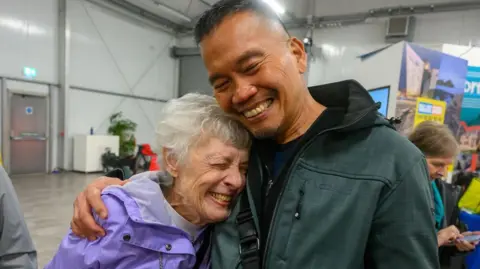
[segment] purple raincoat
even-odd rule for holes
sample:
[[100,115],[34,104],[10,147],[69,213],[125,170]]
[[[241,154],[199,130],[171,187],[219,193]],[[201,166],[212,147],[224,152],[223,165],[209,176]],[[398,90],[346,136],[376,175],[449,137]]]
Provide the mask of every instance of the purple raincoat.
[[[171,222],[170,217],[164,206],[165,201],[158,182],[158,172],[147,172],[134,176],[133,181],[121,187],[108,187],[102,193],[102,198],[109,212],[107,220],[102,220],[94,215],[99,224],[106,230],[106,236],[91,242],[86,239],[79,238],[70,231],[60,244],[59,248],[52,261],[44,269],[188,269],[193,268],[196,261],[196,252],[200,248],[203,238],[201,234],[193,245],[188,234],[178,228],[166,224]],[[210,267],[206,261],[211,259],[207,257],[200,268],[205,269]]]

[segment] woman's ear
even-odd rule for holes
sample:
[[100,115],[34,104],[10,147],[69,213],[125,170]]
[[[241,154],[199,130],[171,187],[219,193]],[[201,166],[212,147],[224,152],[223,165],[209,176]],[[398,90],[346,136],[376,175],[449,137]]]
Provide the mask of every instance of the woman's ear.
[[167,148],[163,147],[162,150],[162,158],[164,161],[165,166],[165,170],[173,177],[176,178],[178,175],[178,162],[174,155],[175,154],[171,154],[171,150]]

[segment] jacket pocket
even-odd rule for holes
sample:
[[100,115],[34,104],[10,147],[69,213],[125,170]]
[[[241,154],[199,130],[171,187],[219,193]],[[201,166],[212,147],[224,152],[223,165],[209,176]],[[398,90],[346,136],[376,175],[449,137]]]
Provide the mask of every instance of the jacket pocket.
[[[291,241],[292,231],[296,229],[295,228],[296,223],[300,221],[303,214],[302,210],[303,208],[305,193],[305,187],[306,181],[303,181],[297,190],[292,193],[296,193],[295,206],[292,216],[291,214],[291,224],[286,235],[286,240],[287,246],[283,249],[286,251],[282,253],[281,257],[284,259],[289,256],[288,249],[288,245]],[[273,241],[272,244],[274,244]]]
[[[300,166],[293,174],[280,200],[272,227],[266,260],[268,268],[353,268],[360,263],[363,256],[357,255],[356,251],[365,247],[378,196],[385,183],[367,178],[352,178],[347,175],[319,171]],[[342,252],[353,257],[351,259],[331,258],[343,256]],[[351,242],[347,247],[341,242]],[[337,263],[332,263],[333,259]]]

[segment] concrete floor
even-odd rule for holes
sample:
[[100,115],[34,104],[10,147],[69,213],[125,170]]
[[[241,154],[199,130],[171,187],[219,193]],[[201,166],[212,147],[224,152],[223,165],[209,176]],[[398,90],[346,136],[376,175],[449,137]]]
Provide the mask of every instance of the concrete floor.
[[77,194],[90,182],[102,175],[98,174],[90,174],[64,173],[53,175],[42,175],[12,176],[12,181],[19,199],[32,237],[38,252],[38,256],[39,268],[43,268],[51,259],[56,251],[61,240],[66,234],[70,226],[71,218],[73,214],[73,202]]

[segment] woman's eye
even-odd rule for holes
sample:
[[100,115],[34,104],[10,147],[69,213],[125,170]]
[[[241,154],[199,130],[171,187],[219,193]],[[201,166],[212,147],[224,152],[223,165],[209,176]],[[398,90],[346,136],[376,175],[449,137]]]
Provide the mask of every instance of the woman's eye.
[[229,164],[227,163],[217,163],[212,165],[214,166],[214,167],[218,169],[223,170],[227,169],[229,166]]

